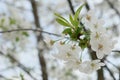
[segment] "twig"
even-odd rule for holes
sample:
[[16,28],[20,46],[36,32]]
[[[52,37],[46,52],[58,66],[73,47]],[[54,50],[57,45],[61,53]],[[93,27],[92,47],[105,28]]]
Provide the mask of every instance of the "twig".
[[6,80],[11,80],[2,75],[0,75],[0,77]]
[[5,55],[4,53],[0,51],[0,54],[4,56],[6,56],[12,61],[16,62],[18,65],[16,65],[20,68],[30,76],[33,80],[38,80],[36,78],[31,75],[31,74],[23,64],[22,64],[16,59],[11,55],[9,54]]
[[41,32],[46,34],[53,35],[58,37],[62,37],[62,36],[58,34],[52,33],[38,29],[12,29],[12,30],[0,31],[0,33],[7,33],[20,31],[30,31]]
[[115,10],[116,14],[118,14],[118,15],[120,19],[120,13],[113,5],[109,0],[105,0],[109,5],[111,8]]
[[120,68],[118,67],[114,64],[108,60],[104,60],[114,66],[119,72],[119,80],[120,80]]
[[75,13],[71,0],[67,0],[68,3],[71,11],[73,15],[74,13],[75,15]]
[[106,66],[103,66],[106,68],[113,79],[114,80],[116,80],[111,70]]
[[[46,63],[45,59],[43,55],[44,50],[42,49],[38,49],[38,53],[39,63],[41,67],[42,72],[42,76],[43,80],[48,80],[48,76],[47,72]],[[42,28],[41,28],[38,14],[37,7],[35,0],[30,0],[32,6],[34,18],[36,27],[41,29],[42,31]],[[42,34],[39,34],[37,37],[37,41],[38,43],[41,42],[43,43],[46,48],[46,44],[43,40],[43,38]]]
[[119,71],[119,80],[120,80],[120,69]]
[[106,59],[105,61],[109,63],[115,67],[115,68],[119,70],[119,68],[114,64],[108,60]]
[[120,53],[120,50],[112,50],[112,52],[116,52]]

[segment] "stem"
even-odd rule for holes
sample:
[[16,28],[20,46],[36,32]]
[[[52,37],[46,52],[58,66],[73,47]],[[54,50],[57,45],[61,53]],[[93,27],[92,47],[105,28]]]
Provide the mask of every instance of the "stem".
[[[48,80],[48,76],[47,72],[46,63],[45,59],[43,55],[44,49],[38,49],[38,53],[39,63],[41,67],[42,72],[42,76],[43,80]],[[38,14],[37,7],[35,0],[30,0],[31,2],[31,6],[32,4],[34,18],[35,22],[36,28],[40,28],[42,31],[42,28],[41,28]],[[46,47],[44,40],[43,42],[43,38],[42,34],[39,34],[37,37],[37,42],[39,43],[40,42],[44,44]]]
[[110,8],[112,8],[114,10],[119,17],[120,19],[120,12],[116,9],[112,3],[113,2],[108,1],[110,0],[104,0],[109,4]]
[[73,15],[74,13],[75,15],[75,13],[71,0],[67,0],[71,11]]
[[[97,71],[98,79],[96,80],[106,80],[104,78],[103,67],[100,67],[102,68]],[[94,52],[93,49],[92,51],[90,47],[89,49],[91,56],[92,60],[93,60],[97,59],[96,52]]]
[[0,54],[4,56],[6,56],[12,61],[16,62],[18,67],[21,69],[34,80],[38,80],[30,73],[31,72],[27,70],[29,69],[22,64],[15,58],[11,55],[9,54],[5,55],[4,53],[0,51]]
[[58,34],[52,33],[38,29],[12,29],[12,30],[0,31],[0,33],[7,33],[20,31],[30,31],[41,32],[46,34],[53,35],[58,37],[62,37],[62,36]]
[[114,80],[116,80],[112,72],[108,67],[109,66],[103,66],[106,68],[113,79]]

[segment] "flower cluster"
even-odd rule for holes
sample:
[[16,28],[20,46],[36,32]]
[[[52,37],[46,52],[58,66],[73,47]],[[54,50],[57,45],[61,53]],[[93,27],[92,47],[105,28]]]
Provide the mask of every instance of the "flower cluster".
[[93,11],[91,11],[93,10],[89,11],[83,20],[84,23],[87,28],[91,31],[90,38],[90,43],[92,50],[96,51],[96,54],[99,59],[102,59],[104,56],[109,54],[112,50],[114,46],[115,41],[113,41],[112,42],[111,37],[108,33],[107,35],[107,30],[103,27],[104,23],[104,21],[100,19],[97,19]]
[[55,57],[61,60],[65,61],[65,65],[69,67],[67,68],[74,69],[79,69],[79,71],[86,73],[90,73],[96,70],[100,69],[101,66],[104,66],[104,63],[100,62],[100,60],[86,61],[82,61],[81,58],[81,53],[82,51],[80,47],[76,45],[74,45],[66,44],[61,42],[57,42],[53,45],[58,49],[58,53],[53,55],[55,56],[53,57]]
[[[103,27],[104,23],[105,22],[101,19],[98,19],[95,15],[93,10],[92,12],[92,10],[87,13],[86,16],[79,19],[78,18],[79,18],[79,14],[81,10],[84,5],[81,5],[72,17],[72,15],[69,16],[70,24],[66,19],[61,16],[57,14],[56,13],[57,18],[57,22],[62,25],[65,26],[63,33],[64,34],[69,36],[70,40],[78,42],[78,44],[72,45],[68,43],[69,44],[64,43],[67,41],[61,42],[56,42],[54,45],[57,47],[59,54],[56,54],[54,55],[55,57],[65,61],[65,64],[69,67],[73,69],[79,69],[79,71],[86,73],[90,73],[101,68],[101,66],[104,66],[105,64],[99,60],[100,59],[104,58],[104,56],[109,54],[112,50],[114,46],[115,43],[116,42],[111,40],[111,36],[109,34],[108,36],[108,31]],[[89,61],[83,61],[80,53],[86,48],[90,48],[90,45],[93,51],[95,51],[98,59],[95,60]],[[81,25],[79,22],[79,20],[83,23]]]

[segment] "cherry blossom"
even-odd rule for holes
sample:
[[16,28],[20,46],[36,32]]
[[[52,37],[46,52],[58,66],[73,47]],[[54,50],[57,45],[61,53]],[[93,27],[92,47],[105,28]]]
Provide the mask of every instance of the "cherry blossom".
[[101,60],[95,60],[91,61],[85,61],[80,65],[79,69],[80,71],[88,74],[93,72],[101,68],[101,66],[104,66],[105,64],[101,62],[99,61]]
[[60,42],[56,42],[54,45],[58,50],[58,54],[55,54],[54,56],[60,59],[67,61],[68,60],[79,59],[79,53],[81,52],[81,48],[80,47],[75,45],[65,44]]

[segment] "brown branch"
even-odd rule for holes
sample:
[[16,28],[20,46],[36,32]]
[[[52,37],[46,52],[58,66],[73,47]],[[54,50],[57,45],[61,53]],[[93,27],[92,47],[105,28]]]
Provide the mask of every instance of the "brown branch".
[[112,52],[116,52],[120,53],[120,50],[112,50]]
[[[104,78],[103,67],[100,67],[102,68],[97,71],[98,79],[96,80],[104,80]],[[89,46],[89,52],[91,56],[92,60],[93,60],[97,59],[96,52],[94,52]],[[101,61],[103,62],[102,59]]]
[[16,59],[11,55],[9,54],[5,55],[4,53],[0,51],[0,54],[4,56],[6,56],[11,60],[9,61],[13,61],[16,62],[18,67],[28,74],[33,80],[38,80],[33,76],[32,75],[28,70],[28,68],[27,68]]
[[2,75],[0,75],[0,78],[3,78],[5,80],[11,80]]
[[120,68],[118,67],[114,64],[108,60],[104,60],[109,63],[116,68],[119,72],[119,80],[120,80]]
[[103,67],[106,68],[109,73],[113,79],[114,80],[116,80],[113,73],[112,72],[108,67],[107,65]]
[[[44,50],[42,49],[37,50],[39,51],[38,55],[39,61],[40,66],[41,64],[42,76],[43,80],[48,80],[48,76],[47,72],[46,63],[45,59],[43,55]],[[29,0],[31,1],[31,5],[33,9],[33,13],[35,22],[36,28],[40,28],[42,31],[42,28],[41,28],[38,14],[37,7],[35,0]],[[45,45],[46,45],[44,41],[43,42],[43,38],[42,34],[39,34],[37,37],[37,41],[38,43],[41,42]]]
[[71,9],[72,14],[75,14],[74,8],[72,4],[71,0],[67,0],[67,1],[69,5],[70,11]]
[[0,33],[7,33],[20,31],[28,31],[41,32],[46,34],[53,35],[58,37],[62,37],[62,36],[58,34],[52,33],[38,29],[11,29],[13,30],[0,31]]
[[112,8],[114,10],[119,17],[120,19],[120,12],[116,9],[112,3],[113,2],[108,1],[110,0],[104,0],[109,4],[110,8]]

